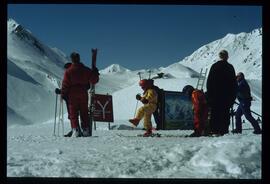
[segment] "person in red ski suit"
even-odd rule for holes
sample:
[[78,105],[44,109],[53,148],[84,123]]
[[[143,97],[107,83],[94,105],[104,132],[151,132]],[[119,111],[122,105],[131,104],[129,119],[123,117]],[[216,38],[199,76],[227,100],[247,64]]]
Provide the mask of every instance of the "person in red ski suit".
[[205,135],[206,124],[208,117],[208,108],[206,99],[205,95],[202,90],[194,89],[192,86],[188,85],[183,88],[183,92],[191,98],[193,107],[194,115],[194,132],[189,136],[194,137],[198,137],[204,135]]
[[97,68],[91,69],[83,65],[80,61],[80,55],[74,51],[71,55],[72,65],[66,70],[64,74],[64,78],[62,82],[62,86],[61,93],[62,98],[68,98],[69,106],[69,114],[71,123],[72,131],[72,137],[79,137],[79,123],[78,118],[80,113],[81,121],[82,119],[81,125],[82,131],[83,136],[89,136],[89,126],[88,103],[88,89],[89,84],[96,84],[99,80],[99,74]]

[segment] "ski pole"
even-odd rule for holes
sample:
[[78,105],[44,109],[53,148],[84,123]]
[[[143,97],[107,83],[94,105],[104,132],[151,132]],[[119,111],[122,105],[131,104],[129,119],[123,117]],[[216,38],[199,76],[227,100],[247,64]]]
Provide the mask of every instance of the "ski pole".
[[134,118],[135,118],[137,110],[138,105],[138,101],[137,99],[135,110],[134,114]]
[[[234,130],[234,116],[233,112],[234,114],[233,106],[230,111],[231,116],[232,120],[232,130]],[[234,135],[234,132],[233,133]]]
[[58,136],[60,136],[60,126],[62,119],[61,115],[62,113],[62,98],[60,98],[59,108],[58,121]]
[[62,134],[64,137],[64,121],[63,112],[64,114],[63,110],[64,112],[63,107],[63,100],[61,97],[61,104],[62,112],[61,117],[62,115],[61,119],[62,127]]
[[140,81],[142,79],[141,76],[141,72],[136,73],[139,75]]
[[55,109],[55,115],[54,126],[53,135],[56,136],[55,132],[56,130],[55,131],[56,127],[57,113],[57,106],[58,98],[58,94],[56,94],[56,98]]
[[[251,110],[251,114],[252,113],[260,117],[261,117],[263,116]],[[239,103],[235,102],[234,101],[235,104],[240,105]]]
[[151,70],[148,71],[149,75],[149,80],[151,76]]

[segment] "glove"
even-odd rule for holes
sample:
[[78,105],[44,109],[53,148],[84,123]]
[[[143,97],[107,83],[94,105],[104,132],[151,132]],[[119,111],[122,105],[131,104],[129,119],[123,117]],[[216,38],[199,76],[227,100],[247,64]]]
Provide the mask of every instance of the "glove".
[[99,71],[97,67],[93,67],[92,70],[95,74],[100,75]]
[[148,102],[148,100],[144,98],[142,98],[141,101],[143,104],[147,104]]
[[61,94],[61,89],[57,88],[55,90],[56,95],[57,94]]
[[137,94],[136,97],[137,100],[141,100],[141,95],[139,94]]

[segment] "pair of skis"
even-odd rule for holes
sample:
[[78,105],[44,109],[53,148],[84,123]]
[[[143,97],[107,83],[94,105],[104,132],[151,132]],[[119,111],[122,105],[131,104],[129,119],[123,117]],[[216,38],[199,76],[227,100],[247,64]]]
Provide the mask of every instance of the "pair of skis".
[[[92,130],[94,118],[94,103],[95,89],[95,85],[93,84],[92,83],[89,91],[89,107],[88,105],[89,113],[89,133],[91,137],[92,135]],[[92,49],[92,63],[91,65],[92,69],[96,68],[96,63],[97,53],[97,49]]]

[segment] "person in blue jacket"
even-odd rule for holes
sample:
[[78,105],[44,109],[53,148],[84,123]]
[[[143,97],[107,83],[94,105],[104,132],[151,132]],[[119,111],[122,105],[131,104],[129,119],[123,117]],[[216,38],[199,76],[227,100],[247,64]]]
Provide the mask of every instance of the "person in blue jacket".
[[235,129],[231,132],[236,133],[242,133],[242,122],[241,118],[243,114],[249,122],[250,122],[254,129],[254,134],[261,134],[261,129],[258,123],[253,117],[250,110],[252,98],[251,95],[250,88],[247,82],[243,73],[241,72],[239,72],[236,77],[238,85],[237,92],[237,98],[240,103],[238,107],[235,115],[236,123],[236,129]]

